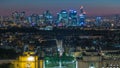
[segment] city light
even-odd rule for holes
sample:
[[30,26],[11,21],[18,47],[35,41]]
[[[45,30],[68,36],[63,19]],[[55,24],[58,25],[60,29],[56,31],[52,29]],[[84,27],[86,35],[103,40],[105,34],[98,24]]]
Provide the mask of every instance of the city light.
[[96,68],[92,66],[90,67],[88,68]]
[[30,56],[29,58],[28,56],[28,61],[34,61],[36,59],[32,56]]
[[[1,31],[0,38],[0,54],[1,52],[0,58],[8,61],[8,59],[15,59],[8,62],[10,63],[11,62],[13,66],[14,68],[94,68],[98,67],[103,68],[116,68],[120,67],[120,18],[120,14],[107,16],[100,16],[102,15],[91,17],[89,15],[89,10],[87,14],[84,8],[84,6],[79,6],[79,10],[74,8],[75,10],[69,10],[67,9],[58,11],[56,15],[52,14],[49,10],[44,11],[42,14],[34,14],[26,15],[26,12],[16,12],[18,11],[13,12],[10,16],[0,16],[0,33]],[[7,68],[9,67],[4,67]]]

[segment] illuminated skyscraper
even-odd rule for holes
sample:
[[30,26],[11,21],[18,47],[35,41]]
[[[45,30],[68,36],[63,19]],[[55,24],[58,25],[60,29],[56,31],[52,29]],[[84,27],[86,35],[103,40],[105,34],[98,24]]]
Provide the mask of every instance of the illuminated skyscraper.
[[25,18],[25,12],[24,11],[19,13],[20,19],[20,20],[24,20]]
[[44,23],[48,25],[52,24],[53,22],[53,16],[48,9],[47,11],[46,11],[43,13]]
[[96,17],[95,27],[96,26],[100,26],[102,22],[102,18],[100,17]]
[[19,13],[16,11],[12,13],[13,22],[16,23],[18,23],[19,19]]
[[77,25],[77,11],[73,10],[69,10],[69,24],[70,26],[74,26]]
[[39,16],[36,14],[32,14],[32,15],[28,17],[28,22],[32,25],[30,26],[34,26],[38,24],[38,22]]
[[81,26],[85,26],[86,13],[84,10],[83,6],[81,6],[80,9],[79,21],[78,25]]
[[60,14],[59,12],[58,15],[58,21],[60,25],[61,23],[61,26],[65,26],[68,25],[68,12],[65,10],[61,10]]
[[39,24],[41,24],[41,27],[43,23],[44,25],[44,20],[43,15],[39,15]]

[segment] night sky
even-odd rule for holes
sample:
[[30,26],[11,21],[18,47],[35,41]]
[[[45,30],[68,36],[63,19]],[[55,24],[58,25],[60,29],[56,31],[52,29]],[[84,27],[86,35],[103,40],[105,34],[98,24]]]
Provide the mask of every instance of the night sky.
[[40,14],[44,12],[42,11],[49,10],[54,14],[55,14],[62,9],[67,9],[65,10],[74,9],[78,11],[79,11],[80,6],[83,5],[85,10],[88,16],[89,15],[107,15],[116,14],[120,14],[120,0],[0,0],[0,15],[9,15],[14,11],[26,11],[27,14],[36,13]]

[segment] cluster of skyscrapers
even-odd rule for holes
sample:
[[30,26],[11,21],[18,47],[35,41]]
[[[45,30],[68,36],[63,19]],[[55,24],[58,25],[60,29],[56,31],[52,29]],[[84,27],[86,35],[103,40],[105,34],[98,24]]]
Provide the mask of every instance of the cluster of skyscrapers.
[[83,6],[81,6],[80,9],[80,13],[78,16],[78,12],[76,10],[72,10],[66,11],[68,10],[61,10],[59,13],[58,12],[56,17],[54,16],[53,15],[49,10],[45,11],[42,15],[34,14],[31,15],[26,17],[25,12],[19,12],[21,13],[15,12],[13,12],[12,15],[13,21],[16,23],[21,23],[19,22],[24,23],[26,23],[24,22],[29,23],[33,26],[34,25],[39,25],[37,26],[44,25],[48,25],[63,26],[84,26],[85,25],[86,13],[84,10]]
[[0,19],[0,27],[11,26],[37,26],[44,27],[48,26],[57,27],[65,27],[63,26],[67,27],[72,26],[89,27],[113,27],[120,26],[120,15],[116,14],[118,15],[110,16],[105,16],[89,17],[87,16],[83,6],[80,6],[80,9],[77,13],[77,11],[72,9],[68,10],[62,10],[55,15],[53,14],[48,10],[47,9],[44,13],[43,11],[43,14],[32,14],[28,16],[27,17],[26,12],[22,11],[24,12],[16,12],[18,11],[13,12],[11,16],[6,16],[8,17],[1,16]]

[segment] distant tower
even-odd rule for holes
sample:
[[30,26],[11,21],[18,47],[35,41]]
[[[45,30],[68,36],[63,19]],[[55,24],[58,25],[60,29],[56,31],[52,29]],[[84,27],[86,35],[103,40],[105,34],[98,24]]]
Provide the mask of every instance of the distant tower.
[[24,12],[20,12],[19,17],[20,15],[20,20],[25,20],[25,12],[23,11]]
[[100,26],[102,21],[102,17],[96,17],[95,27],[96,26]]
[[28,22],[32,25],[30,26],[34,26],[38,24],[39,16],[36,14],[32,14],[32,15],[28,17]]
[[86,13],[84,10],[84,7],[82,6],[81,5],[80,10],[79,21],[78,25],[81,26],[85,26]]
[[115,23],[114,25],[119,26],[120,26],[120,15],[118,14],[116,14],[114,18],[116,19],[114,19]]
[[82,6],[80,6],[80,13],[83,13],[85,11],[83,9],[85,8]]
[[16,11],[12,13],[12,16],[14,23],[18,23],[19,19],[19,13]]
[[58,23],[59,21],[58,25],[63,26],[67,26],[68,24],[68,12],[65,10],[61,10],[60,14],[59,12],[58,15]]
[[74,26],[77,25],[77,11],[73,10],[69,10],[69,24],[70,26]]
[[0,16],[0,26],[3,22],[3,16]]
[[44,23],[48,25],[49,25],[53,23],[53,15],[49,12],[51,11],[47,10],[43,13]]

